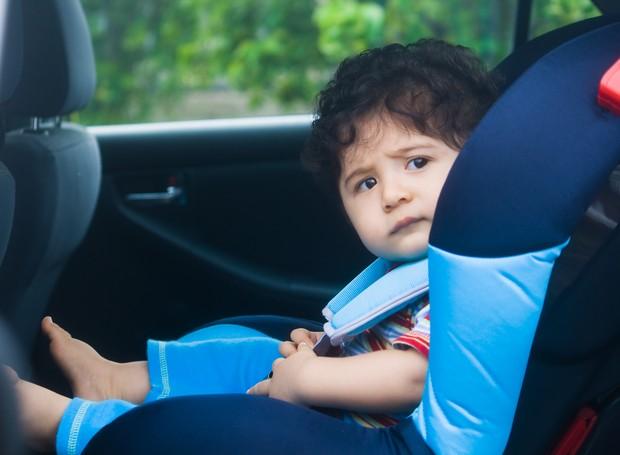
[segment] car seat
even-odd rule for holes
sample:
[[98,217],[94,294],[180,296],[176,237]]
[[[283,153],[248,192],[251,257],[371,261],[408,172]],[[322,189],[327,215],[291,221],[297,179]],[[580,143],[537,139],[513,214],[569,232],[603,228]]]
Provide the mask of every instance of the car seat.
[[[0,370],[0,453],[4,455],[12,455],[21,453],[21,442],[19,436],[20,430],[18,425],[16,401],[12,389],[12,385],[6,375],[4,370]],[[20,359],[17,347],[11,334],[9,329],[4,322],[0,319],[0,365],[9,365],[17,371],[24,371]]]
[[[6,26],[8,22],[14,20],[19,11],[19,5],[5,3],[0,6],[0,30],[4,31],[0,36],[0,68],[10,68],[12,71],[4,71],[0,86],[0,102],[9,98],[15,90],[21,65],[21,41]],[[20,433],[17,425],[15,400],[9,382],[5,376],[4,371],[0,370],[0,454],[13,455],[19,453],[21,448],[20,440],[16,435]],[[13,218],[15,198],[15,182],[5,165],[0,162],[0,263],[1,265],[7,247],[13,222]],[[16,349],[4,323],[0,319],[0,365],[11,365],[21,371],[17,358]],[[0,129],[0,148],[4,140],[4,131]],[[10,47],[6,43],[11,43]]]
[[[596,105],[598,83],[603,74],[620,56],[620,22],[617,17],[603,17],[531,42],[521,51],[514,83],[507,74],[506,92],[487,114],[461,152],[442,191],[432,232],[429,252],[433,332],[428,378],[422,403],[413,416],[418,433],[435,453],[499,453],[505,449],[512,453],[544,453],[571,412],[563,402],[550,407],[537,383],[548,370],[548,365],[533,366],[538,358],[554,367],[601,354],[593,363],[566,370],[580,373],[575,377],[560,375],[560,367],[552,371],[552,383],[559,387],[555,398],[565,402],[588,400],[602,391],[611,404],[619,402],[608,392],[618,383],[616,354],[607,348],[617,346],[617,323],[605,313],[617,303],[617,290],[612,290],[618,270],[613,261],[613,236],[578,274],[578,278],[545,310],[525,382],[523,380],[552,265],[595,196],[620,160],[620,120]],[[172,399],[151,403],[126,414],[97,434],[85,451],[90,454],[122,449],[123,445],[155,449],[163,441],[176,436],[165,431],[166,408],[180,412],[189,400]],[[273,443],[255,448],[266,453],[284,453],[288,440],[296,436],[300,454],[322,437],[311,431],[304,438],[273,427]],[[605,310],[594,310],[585,320],[598,323],[583,347],[578,342],[584,311],[574,313],[594,297],[605,301]],[[236,425],[213,429],[213,433],[227,431],[229,453],[252,429],[241,421]],[[251,407],[256,418],[271,416],[279,405],[266,400],[257,416],[257,406]],[[604,377],[590,381],[602,364],[607,368]],[[550,340],[544,340],[552,320],[561,328],[549,332]],[[333,442],[325,437],[323,453],[328,453]],[[207,432],[195,436],[207,442],[214,438]],[[351,452],[366,453],[361,441]],[[245,409],[237,399],[237,414],[243,414]],[[602,293],[610,296],[596,294],[596,286],[604,286]],[[176,440],[181,451],[186,441]]]
[[8,0],[5,4],[14,9],[13,18],[4,25],[3,32],[11,38],[11,47],[21,61],[18,72],[14,66],[4,66],[0,69],[3,83],[8,79],[15,80],[15,87],[0,106],[2,112],[6,117],[25,116],[31,119],[31,127],[7,133],[4,146],[0,152],[0,161],[4,162],[17,182],[14,224],[4,262],[0,268],[0,310],[14,330],[24,348],[28,350],[38,330],[39,322],[58,277],[67,259],[83,238],[93,215],[101,179],[101,169],[98,145],[93,136],[79,126],[62,122],[61,117],[85,106],[93,95],[95,84],[95,66],[89,32],[79,0]]
[[[589,405],[601,407],[597,411],[604,415],[598,422],[602,427],[612,421],[617,425],[620,421],[619,416],[603,412],[603,408],[612,407],[618,394],[616,388],[620,383],[620,338],[620,313],[615,305],[620,296],[613,277],[620,273],[617,263],[620,246],[620,231],[616,228],[620,218],[620,168],[616,168],[573,232],[571,241],[555,264],[533,345],[510,437],[505,453],[510,454],[532,453],[577,453],[579,437],[584,437],[595,427],[591,414],[581,414],[581,421],[576,417]],[[507,85],[524,71],[523,61],[541,58],[550,48],[558,46],[574,37],[618,21],[618,15],[604,15],[562,28],[544,35],[518,50],[500,64],[496,71],[502,75]],[[595,439],[602,441],[605,436],[594,432],[590,441],[584,445],[582,453],[610,453],[609,441],[595,449]],[[620,437],[615,437],[616,448],[620,449]],[[583,422],[583,428],[574,426]]]

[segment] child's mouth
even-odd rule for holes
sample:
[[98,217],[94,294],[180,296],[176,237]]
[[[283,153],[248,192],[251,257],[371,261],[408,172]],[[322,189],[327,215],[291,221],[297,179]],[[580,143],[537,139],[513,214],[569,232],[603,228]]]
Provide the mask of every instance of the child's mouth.
[[418,219],[413,217],[405,217],[397,222],[396,224],[390,232],[390,235],[396,234],[396,233],[410,225],[413,224],[418,221]]

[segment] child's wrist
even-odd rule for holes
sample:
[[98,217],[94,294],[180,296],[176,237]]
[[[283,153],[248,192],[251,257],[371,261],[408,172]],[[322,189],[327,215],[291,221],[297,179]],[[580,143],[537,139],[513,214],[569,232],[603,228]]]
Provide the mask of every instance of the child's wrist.
[[297,375],[296,380],[294,385],[296,398],[298,403],[308,406],[315,405],[317,401],[321,397],[317,397],[317,393],[320,393],[322,380],[320,371],[322,370],[321,365],[323,359],[319,357],[314,357],[308,359],[301,367]]

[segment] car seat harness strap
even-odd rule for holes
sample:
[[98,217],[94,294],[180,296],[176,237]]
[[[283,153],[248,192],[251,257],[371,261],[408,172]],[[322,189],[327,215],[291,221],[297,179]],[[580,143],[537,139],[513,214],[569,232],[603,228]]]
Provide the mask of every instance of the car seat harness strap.
[[426,258],[394,267],[394,263],[379,257],[355,278],[334,297],[322,311],[327,320],[324,326],[326,337],[315,346],[315,351],[319,354],[324,353],[323,349],[332,346],[339,346],[348,339],[360,333],[400,310],[413,300],[428,292],[429,287],[428,272],[428,262]]

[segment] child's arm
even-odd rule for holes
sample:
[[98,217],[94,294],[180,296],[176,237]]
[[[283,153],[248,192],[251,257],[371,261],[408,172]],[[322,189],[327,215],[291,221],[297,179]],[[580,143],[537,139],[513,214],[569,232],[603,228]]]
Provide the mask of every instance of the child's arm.
[[421,399],[426,374],[427,360],[414,350],[385,350],[343,358],[317,357],[307,344],[300,344],[298,352],[285,359],[277,359],[273,366],[273,377],[254,386],[248,393],[264,395],[302,405],[352,410],[360,412],[379,413],[405,412],[413,410]]

